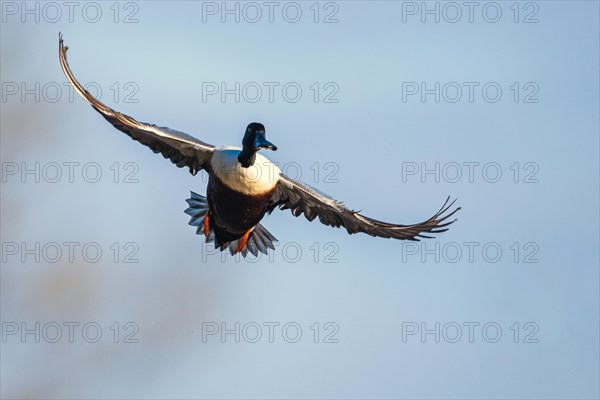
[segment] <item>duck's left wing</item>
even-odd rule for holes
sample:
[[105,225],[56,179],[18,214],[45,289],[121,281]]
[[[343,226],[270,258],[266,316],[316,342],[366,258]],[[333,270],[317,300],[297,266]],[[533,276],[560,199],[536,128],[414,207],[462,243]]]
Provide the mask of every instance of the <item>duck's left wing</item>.
[[290,209],[294,216],[304,215],[310,221],[318,217],[321,223],[334,227],[344,227],[349,234],[362,232],[372,236],[405,240],[419,240],[419,238],[432,238],[423,233],[438,233],[446,231],[448,226],[456,220],[446,221],[461,208],[459,207],[449,212],[455,201],[449,203],[449,197],[439,211],[426,221],[411,225],[404,225],[392,224],[376,220],[365,216],[353,210],[346,208],[343,203],[336,200],[307,185],[281,174],[271,199],[269,210],[271,213],[277,206],[281,209]]
[[62,70],[77,92],[97,111],[117,129],[125,133],[133,139],[147,146],[155,153],[161,153],[164,157],[169,159],[179,168],[187,166],[193,175],[207,166],[213,153],[214,147],[197,139],[190,135],[168,128],[140,122],[129,116],[116,111],[107,106],[91,95],[75,78],[68,64],[66,55],[68,47],[63,44],[62,35],[59,34],[59,57]]

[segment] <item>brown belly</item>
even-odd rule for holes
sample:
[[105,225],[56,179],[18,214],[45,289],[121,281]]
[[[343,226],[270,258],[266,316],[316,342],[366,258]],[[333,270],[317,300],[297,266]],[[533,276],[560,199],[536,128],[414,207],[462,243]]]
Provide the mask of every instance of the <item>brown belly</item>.
[[207,194],[211,219],[215,233],[221,244],[239,238],[251,228],[258,224],[265,214],[271,197],[274,190],[258,196],[250,196],[234,191],[222,183],[218,178],[211,174],[208,183]]

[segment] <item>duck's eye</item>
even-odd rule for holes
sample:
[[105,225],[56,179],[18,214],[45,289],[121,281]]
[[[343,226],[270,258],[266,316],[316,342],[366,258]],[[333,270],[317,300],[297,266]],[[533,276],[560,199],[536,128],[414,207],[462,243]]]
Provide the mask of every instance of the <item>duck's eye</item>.
[[251,131],[250,127],[249,129],[248,127],[247,132],[250,133]]

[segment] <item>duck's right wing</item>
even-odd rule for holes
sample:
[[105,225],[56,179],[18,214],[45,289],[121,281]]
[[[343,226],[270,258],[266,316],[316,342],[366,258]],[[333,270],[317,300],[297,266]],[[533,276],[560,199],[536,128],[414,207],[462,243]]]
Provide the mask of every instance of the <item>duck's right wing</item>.
[[194,176],[199,170],[206,168],[213,154],[214,146],[205,143],[185,133],[168,128],[140,122],[131,117],[116,111],[107,106],[91,95],[75,78],[69,67],[66,55],[68,47],[63,44],[62,34],[59,34],[59,56],[61,68],[77,92],[97,111],[117,129],[125,133],[133,139],[147,146],[155,153],[161,153],[164,157],[169,159],[179,168],[186,166]]
[[431,238],[428,233],[434,234],[446,231],[448,226],[456,220],[447,220],[458,211],[460,207],[450,211],[454,203],[447,200],[437,213],[427,220],[420,223],[408,225],[393,224],[373,219],[365,216],[356,211],[346,208],[343,203],[336,200],[303,183],[299,182],[281,174],[278,181],[269,206],[269,213],[278,207],[282,209],[290,209],[294,216],[304,215],[310,221],[318,217],[321,223],[334,227],[344,227],[350,235],[359,232],[378,237],[417,241],[421,238]]

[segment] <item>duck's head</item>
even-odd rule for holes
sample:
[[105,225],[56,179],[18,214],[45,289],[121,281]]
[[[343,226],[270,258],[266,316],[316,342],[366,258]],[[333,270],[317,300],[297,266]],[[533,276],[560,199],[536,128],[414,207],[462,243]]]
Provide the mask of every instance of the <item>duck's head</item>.
[[263,148],[267,148],[271,150],[276,151],[278,148],[266,139],[266,133],[264,125],[260,123],[254,122],[250,123],[246,129],[242,142],[243,147],[256,152],[257,151]]
[[266,139],[266,133],[264,125],[256,122],[252,122],[246,128],[242,142],[243,149],[238,156],[238,161],[246,168],[254,164],[256,152],[264,148],[276,151],[277,147]]

